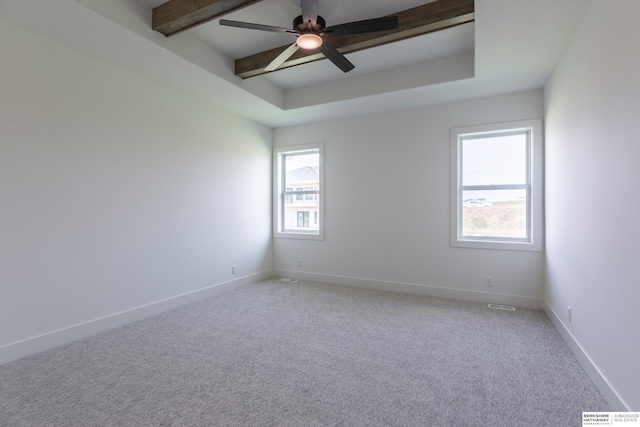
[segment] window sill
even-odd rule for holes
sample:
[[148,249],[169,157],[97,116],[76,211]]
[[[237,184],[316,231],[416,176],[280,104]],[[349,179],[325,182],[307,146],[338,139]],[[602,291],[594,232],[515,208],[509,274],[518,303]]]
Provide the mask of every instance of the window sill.
[[486,240],[464,240],[456,239],[451,241],[451,247],[470,248],[480,249],[501,250],[521,251],[540,252],[542,251],[542,247],[541,243],[531,242],[510,242]]
[[274,232],[274,238],[301,239],[314,240],[324,240],[324,235],[320,232],[311,232],[307,233],[296,231],[287,232],[287,231],[281,232]]

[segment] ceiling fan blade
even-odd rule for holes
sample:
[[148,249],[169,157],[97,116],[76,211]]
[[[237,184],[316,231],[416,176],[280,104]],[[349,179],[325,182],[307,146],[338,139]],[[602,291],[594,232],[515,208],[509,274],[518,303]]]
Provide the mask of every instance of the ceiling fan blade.
[[286,49],[280,54],[270,63],[265,67],[265,71],[274,71],[295,53],[299,48],[297,44],[298,43],[294,43]]
[[363,33],[390,30],[398,28],[398,20],[397,16],[386,16],[386,17],[364,20],[351,22],[330,27],[321,31],[324,33],[330,33],[333,35],[346,35]]
[[267,31],[273,32],[288,33],[297,33],[294,30],[285,28],[251,23],[221,19],[220,21],[220,25],[249,29]]
[[320,47],[320,51],[332,62],[345,73],[356,67],[343,55],[333,46],[326,42],[324,42]]
[[319,9],[319,0],[301,0],[303,22],[307,23],[311,21],[312,28],[316,26]]

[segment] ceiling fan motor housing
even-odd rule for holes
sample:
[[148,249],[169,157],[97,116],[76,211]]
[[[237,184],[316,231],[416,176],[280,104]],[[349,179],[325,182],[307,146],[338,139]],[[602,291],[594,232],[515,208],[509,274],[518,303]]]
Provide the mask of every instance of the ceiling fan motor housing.
[[[301,33],[308,32],[309,29],[303,19],[302,14],[294,19],[293,24],[293,29],[298,31]],[[310,28],[314,32],[319,32],[323,30],[326,26],[326,21],[322,17],[318,15],[316,20],[316,24],[314,28]]]

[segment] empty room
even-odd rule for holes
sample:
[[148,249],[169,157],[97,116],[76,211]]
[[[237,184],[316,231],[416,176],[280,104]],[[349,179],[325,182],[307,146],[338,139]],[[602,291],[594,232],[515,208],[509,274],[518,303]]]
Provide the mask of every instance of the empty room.
[[640,0],[196,0],[0,0],[0,426],[539,426],[640,425],[640,177],[640,142],[634,127],[640,115]]

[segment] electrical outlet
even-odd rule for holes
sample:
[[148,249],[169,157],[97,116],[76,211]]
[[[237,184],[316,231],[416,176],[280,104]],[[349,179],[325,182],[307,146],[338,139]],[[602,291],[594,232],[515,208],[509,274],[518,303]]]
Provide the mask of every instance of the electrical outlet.
[[485,279],[484,284],[485,282],[485,286],[493,286],[494,282],[493,277],[491,276],[486,276]]
[[569,305],[568,308],[568,320],[570,324],[572,321],[572,309]]
[[300,268],[302,267],[302,261],[303,260],[299,259],[297,261],[297,267]]
[[232,269],[231,269],[232,274],[236,274],[237,273],[237,269],[236,265],[232,265]]

